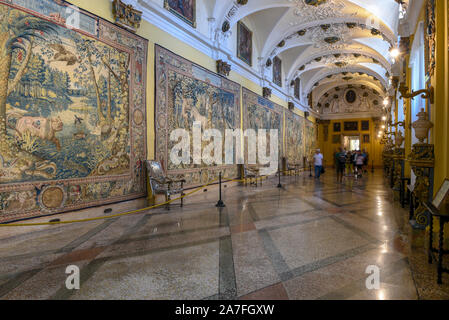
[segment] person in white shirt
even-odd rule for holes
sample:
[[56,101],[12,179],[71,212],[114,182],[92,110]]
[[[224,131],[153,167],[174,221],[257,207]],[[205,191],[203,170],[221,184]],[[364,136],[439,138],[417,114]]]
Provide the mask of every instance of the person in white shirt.
[[315,178],[319,179],[321,175],[323,167],[323,161],[324,157],[321,153],[320,149],[317,149],[315,154],[313,158],[314,159],[315,173]]

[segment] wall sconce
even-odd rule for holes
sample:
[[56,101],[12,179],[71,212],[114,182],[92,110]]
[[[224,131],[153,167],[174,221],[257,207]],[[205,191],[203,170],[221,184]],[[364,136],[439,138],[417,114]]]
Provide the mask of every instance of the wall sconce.
[[405,127],[405,123],[404,121],[395,123],[393,124],[391,120],[388,124],[390,127],[394,127],[397,128],[399,126],[403,127],[404,129]]
[[416,96],[421,95],[421,98],[429,100],[431,104],[434,104],[434,90],[433,86],[431,86],[427,89],[423,89],[418,91],[413,91],[410,93],[408,92],[409,88],[404,84],[406,83],[401,83],[400,88],[399,86],[399,91],[401,94],[401,98],[404,99],[411,99],[413,100]]

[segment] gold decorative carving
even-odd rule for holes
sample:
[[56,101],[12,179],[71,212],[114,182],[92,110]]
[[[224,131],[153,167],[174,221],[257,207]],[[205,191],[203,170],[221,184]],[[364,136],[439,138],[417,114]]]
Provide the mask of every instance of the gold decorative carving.
[[270,98],[272,94],[272,90],[271,89],[267,87],[263,87],[263,97],[266,98]]
[[430,180],[431,178],[431,170],[435,164],[435,160],[434,145],[421,143],[413,145],[412,152],[408,157],[408,160],[416,177],[416,180],[414,190],[414,194],[418,202],[418,207],[415,211],[415,216],[414,218],[419,228],[425,228],[429,223],[429,215],[424,205],[429,199],[431,188]]
[[433,86],[431,86],[427,89],[417,90],[419,91],[413,91],[410,93],[408,92],[409,88],[403,83],[401,83],[399,87],[399,91],[401,94],[401,99],[411,99],[413,100],[416,96],[421,95],[421,98],[429,100],[431,104],[434,104],[434,90]]
[[218,60],[217,63],[217,73],[221,75],[227,76],[228,77],[230,73],[231,69],[231,65],[222,60]]

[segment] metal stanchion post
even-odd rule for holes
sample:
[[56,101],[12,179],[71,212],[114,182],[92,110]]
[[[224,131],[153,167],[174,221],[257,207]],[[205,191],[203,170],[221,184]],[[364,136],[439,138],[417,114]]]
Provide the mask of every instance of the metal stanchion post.
[[310,162],[309,164],[309,169],[310,173],[309,177],[313,177],[312,172],[312,166]]
[[227,207],[226,206],[222,200],[222,174],[220,171],[219,176],[219,200],[216,205],[216,207],[221,208]]
[[370,172],[374,173],[375,172],[374,165],[374,159],[372,162],[372,171]]
[[281,174],[280,165],[278,165],[278,171],[279,179],[279,183],[277,187],[278,188],[282,188],[281,179]]

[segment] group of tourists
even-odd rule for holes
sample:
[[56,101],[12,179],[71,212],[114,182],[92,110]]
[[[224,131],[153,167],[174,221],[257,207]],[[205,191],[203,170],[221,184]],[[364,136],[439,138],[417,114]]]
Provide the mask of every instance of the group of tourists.
[[[369,155],[365,150],[361,151],[361,150],[348,151],[340,147],[335,154],[335,164],[337,171],[337,182],[342,182],[344,176],[354,177],[357,179],[362,178],[364,173],[367,173],[367,169],[369,161]],[[315,154],[313,158],[315,170],[315,178],[319,179],[324,172],[324,157],[320,149],[317,149]]]
[[357,179],[362,178],[363,174],[367,172],[367,169],[369,161],[369,156],[366,150],[361,151],[361,150],[348,151],[345,149],[339,148],[338,152],[335,153],[335,165],[337,169],[337,182],[342,182],[344,176],[352,176]]

